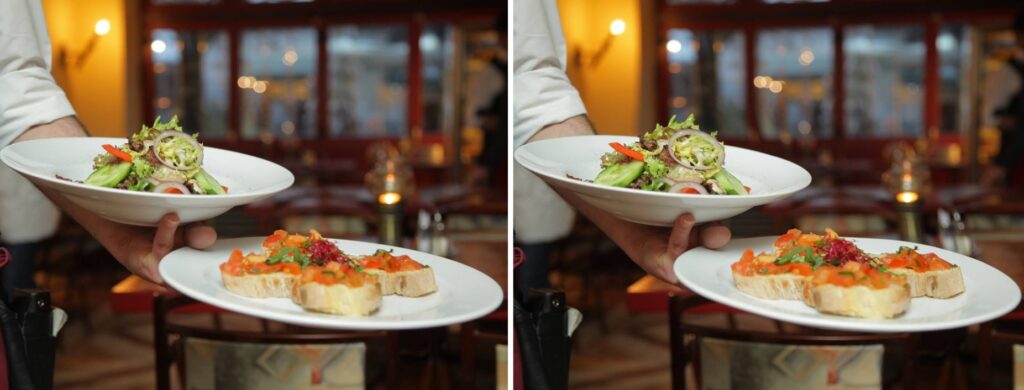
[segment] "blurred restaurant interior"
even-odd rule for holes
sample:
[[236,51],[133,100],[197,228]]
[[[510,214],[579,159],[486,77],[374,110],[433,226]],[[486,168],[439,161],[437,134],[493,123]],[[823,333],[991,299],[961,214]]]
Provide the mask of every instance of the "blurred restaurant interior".
[[[674,116],[680,119],[694,113],[702,129],[716,132],[725,143],[776,155],[800,164],[812,174],[813,184],[789,199],[757,208],[725,222],[737,237],[780,235],[790,227],[819,232],[829,226],[845,236],[900,238],[942,247],[979,258],[1024,285],[1024,160],[1024,152],[1007,141],[1014,125],[1005,110],[1021,89],[1009,60],[1024,58],[1024,32],[1014,35],[1014,15],[1024,10],[1019,1],[710,0],[558,0],[568,51],[568,73],[587,107],[589,117],[600,134],[637,135]],[[574,336],[569,379],[571,387],[666,388],[687,371],[686,384],[692,388],[700,367],[677,362],[677,354],[691,353],[670,336],[668,295],[694,295],[645,274],[590,223],[578,217],[572,235],[556,241],[549,274],[553,285],[567,292],[568,303],[582,310],[585,320]],[[1019,324],[998,321],[960,331],[927,333],[915,354],[893,357],[886,350],[883,377],[886,388],[907,379],[921,388],[972,388],[984,378],[1000,388],[1021,384],[1019,349],[993,335],[1003,328],[1020,331]],[[764,318],[725,311],[711,320],[737,332],[790,327]],[[918,369],[902,378],[904,361],[916,362]],[[1009,154],[1008,163],[996,157],[1001,148]]]
[[[204,145],[255,155],[283,165],[296,175],[295,186],[265,201],[238,208],[209,222],[221,237],[264,236],[279,228],[302,233],[314,228],[327,237],[391,243],[450,257],[482,271],[505,287],[507,263],[506,3],[455,0],[421,1],[231,0],[42,0],[53,49],[53,74],[92,136],[124,137],[158,117],[178,116],[186,132],[197,132]],[[132,275],[67,217],[56,235],[46,241],[37,257],[36,283],[53,293],[54,305],[70,312],[70,322],[62,332],[56,363],[56,388],[212,388],[209,379],[186,375],[182,360],[184,335],[196,328],[213,329],[217,339],[251,331],[266,336],[253,342],[290,344],[306,330],[213,309],[205,305],[162,297],[160,288]],[[351,388],[409,388],[490,387],[505,385],[506,318],[504,305],[487,318],[451,327],[413,331],[336,334],[312,343],[365,341],[363,355],[336,360],[310,383]],[[185,305],[184,314],[167,309]],[[288,351],[301,359],[305,350]],[[154,296],[167,300],[154,307]]]

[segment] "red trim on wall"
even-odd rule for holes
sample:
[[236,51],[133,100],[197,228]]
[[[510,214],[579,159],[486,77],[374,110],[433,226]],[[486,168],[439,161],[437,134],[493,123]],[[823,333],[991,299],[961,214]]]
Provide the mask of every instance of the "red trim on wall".
[[328,54],[326,49],[327,35],[327,27],[323,20],[318,18],[315,22],[317,33],[317,50],[318,54],[317,65],[317,98],[316,117],[317,135],[321,138],[326,138],[330,132],[330,123],[328,112],[330,90],[328,60]]
[[746,110],[747,131],[749,139],[757,141],[761,140],[761,132],[757,114],[757,96],[753,81],[756,76],[756,66],[754,53],[756,44],[757,34],[753,28],[743,28],[744,40],[744,49],[745,57],[744,61],[745,75],[744,85]]
[[833,26],[834,47],[833,58],[833,110],[832,114],[833,128],[833,137],[840,139],[845,138],[846,133],[845,110],[845,56],[843,48],[844,32],[843,26],[836,22]]
[[939,108],[940,103],[939,99],[939,95],[941,87],[938,72],[939,65],[938,50],[936,44],[939,27],[939,17],[936,15],[926,20],[925,27],[924,42],[926,47],[924,83],[923,87],[924,95],[923,110],[924,128],[923,134],[930,135],[934,132],[939,132],[940,115]]
[[228,132],[227,139],[237,141],[241,139],[240,117],[241,93],[241,89],[237,86],[237,81],[240,76],[240,65],[239,46],[240,30],[236,27],[232,27],[228,29],[229,39],[229,89],[228,122]]
[[423,27],[423,21],[421,17],[413,17],[408,24],[408,36],[409,56],[407,86],[407,100],[408,104],[407,113],[407,132],[411,135],[414,140],[420,139],[423,133],[422,122],[423,109],[421,104],[422,100],[422,54],[419,48],[419,40]]

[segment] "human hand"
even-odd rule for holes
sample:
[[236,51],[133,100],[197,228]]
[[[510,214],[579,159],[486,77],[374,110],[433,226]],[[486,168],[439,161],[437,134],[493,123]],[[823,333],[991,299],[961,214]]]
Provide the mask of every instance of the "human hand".
[[633,258],[637,264],[650,274],[672,284],[677,284],[678,280],[673,271],[674,260],[685,251],[693,246],[700,245],[713,249],[721,248],[731,239],[731,230],[717,223],[706,224],[695,229],[695,220],[692,214],[687,213],[681,215],[677,218],[671,231],[666,233],[649,235],[642,245],[639,258]]
[[190,224],[184,227],[180,226],[180,219],[174,213],[163,216],[156,228],[139,227],[124,225],[117,225],[109,229],[117,229],[110,234],[111,240],[100,240],[110,253],[132,273],[154,283],[163,284],[163,280],[158,271],[159,261],[167,254],[173,250],[186,245],[196,249],[204,249],[210,247],[216,240],[217,234],[214,229],[202,223]]

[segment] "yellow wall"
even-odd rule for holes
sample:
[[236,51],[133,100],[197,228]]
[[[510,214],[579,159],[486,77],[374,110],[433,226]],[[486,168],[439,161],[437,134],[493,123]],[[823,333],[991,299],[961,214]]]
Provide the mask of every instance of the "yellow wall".
[[[59,84],[64,88],[79,118],[94,136],[123,136],[127,134],[126,119],[127,113],[126,96],[126,65],[125,0],[92,0],[88,1],[66,0],[42,0],[53,49],[53,72]],[[94,31],[95,23],[100,19],[107,19],[111,25],[111,31],[106,35],[101,37],[81,67],[74,64],[75,59],[85,48]],[[63,46],[68,54],[68,64],[60,64],[58,53]]]
[[[634,134],[648,127],[640,124],[641,86],[641,23],[640,0],[558,0],[559,10],[568,47],[568,72],[574,84],[580,92],[588,111],[589,117],[600,134]],[[609,26],[614,19],[622,19],[626,25],[625,33],[615,38],[598,63],[589,61],[609,34]],[[582,54],[582,60],[577,60],[574,54],[579,50]]]

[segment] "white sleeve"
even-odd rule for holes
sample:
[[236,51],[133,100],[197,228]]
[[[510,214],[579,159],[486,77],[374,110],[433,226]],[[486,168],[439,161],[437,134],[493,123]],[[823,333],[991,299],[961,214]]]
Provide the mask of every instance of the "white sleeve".
[[514,5],[513,36],[514,78],[513,106],[514,124],[513,142],[515,147],[522,145],[539,130],[548,125],[561,122],[574,116],[585,114],[586,110],[577,90],[572,85],[565,71],[566,63],[566,45],[555,0],[515,0]]
[[64,92],[56,83],[50,73],[51,48],[41,4],[38,0],[2,0],[0,4],[0,147],[8,145],[23,132],[29,128],[75,114]]

